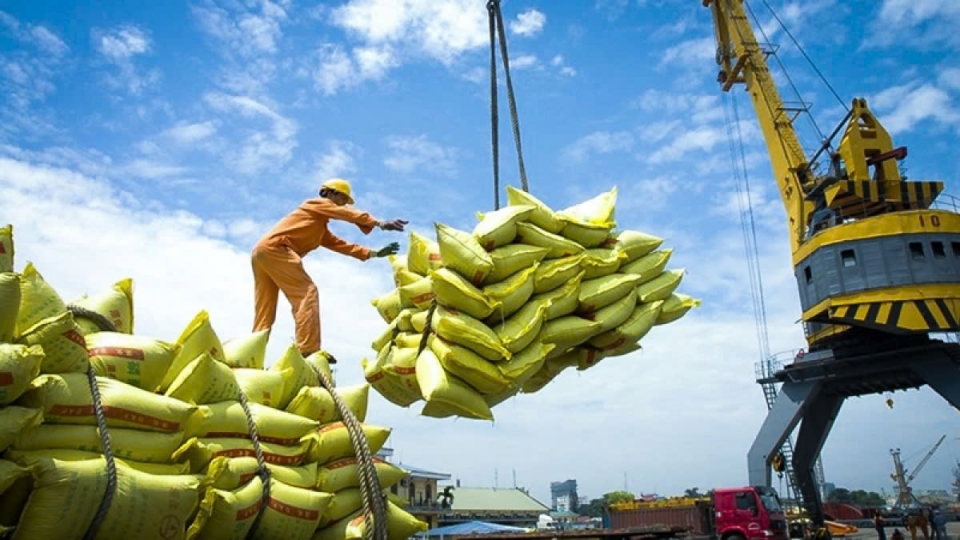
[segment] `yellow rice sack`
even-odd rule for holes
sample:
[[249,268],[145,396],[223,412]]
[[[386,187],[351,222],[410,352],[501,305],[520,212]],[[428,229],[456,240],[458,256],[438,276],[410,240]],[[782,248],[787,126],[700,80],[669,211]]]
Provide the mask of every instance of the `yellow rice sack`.
[[[241,404],[237,401],[224,401],[200,406],[200,413],[195,415],[187,422],[184,430],[187,437],[210,438],[250,438],[248,420]],[[303,417],[255,403],[248,403],[249,408],[258,432],[259,440],[282,445],[297,445],[301,438],[319,427],[319,423]]]
[[421,310],[417,308],[408,308],[402,310],[395,321],[397,329],[403,332],[414,332],[414,328],[411,321],[414,314],[425,310]]
[[517,353],[529,345],[536,337],[540,331],[550,305],[549,302],[541,302],[529,301],[521,309],[502,323],[494,327],[494,331],[504,346],[512,353]]
[[526,394],[530,394],[538,392],[568,368],[577,366],[576,357],[565,353],[558,356],[545,360],[541,368],[522,385],[522,392]]
[[[356,457],[347,429],[342,422],[335,422],[320,427],[312,437],[317,441],[311,448],[308,458],[308,462],[315,462],[322,465],[330,462],[349,457]],[[362,429],[372,454],[379,452],[386,442],[392,430],[388,428],[366,424],[362,424]]]
[[584,258],[584,254],[545,261],[538,266],[534,278],[534,292],[539,294],[552,291],[566,284],[577,276],[583,272],[581,264]]
[[438,401],[426,402],[420,412],[421,416],[435,418],[447,418],[459,416],[459,412],[457,408]]
[[395,341],[396,346],[402,349],[407,348],[418,348],[421,342],[422,337],[421,333],[411,332],[401,332],[396,336]]
[[608,191],[557,212],[557,217],[566,222],[606,227],[615,227],[615,212],[618,193],[616,185]]
[[[97,426],[44,424],[22,431],[12,447],[17,450],[39,450],[58,449],[94,452],[103,452]],[[120,458],[150,463],[167,463],[182,444],[184,432],[168,433],[151,432],[131,429],[109,428],[111,439],[111,445],[115,455]]]
[[11,342],[14,340],[19,309],[21,301],[20,282],[20,278],[19,274],[8,272],[0,272],[0,342]]
[[[316,478],[316,489],[325,492],[336,493],[346,489],[360,486],[359,473],[359,467],[357,458],[346,458],[330,462],[318,468]],[[395,465],[378,458],[374,457],[373,460],[379,484],[383,488],[388,488],[398,483],[408,476],[409,472]]]
[[[427,524],[421,521],[394,504],[388,502],[386,506],[387,535],[389,540],[404,540],[410,538],[419,532],[426,532],[428,528]],[[339,537],[347,540],[359,540],[366,537],[366,522],[362,514],[354,518],[348,517],[344,536]]]
[[16,341],[29,346],[41,346],[44,351],[44,358],[41,367],[41,373],[52,373],[85,372],[89,363],[85,340],[71,313],[63,312],[56,316],[42,320],[35,325],[23,331]]
[[4,226],[0,227],[0,273],[13,272],[15,268],[14,263],[14,247],[13,226],[8,224]]
[[608,306],[621,299],[635,290],[640,277],[633,274],[616,273],[606,277],[582,281],[579,296],[579,302],[578,313],[591,313]]
[[[341,420],[341,416],[337,410],[332,397],[326,389],[319,387],[310,387],[304,386],[286,408],[287,412],[317,421],[322,424]],[[363,383],[351,386],[336,388],[337,392],[347,407],[351,410],[358,421],[364,422],[366,418],[370,384]]]
[[541,262],[549,252],[549,248],[520,244],[512,244],[494,249],[489,254],[493,264],[493,270],[482,283],[486,285],[497,283],[526,268]]
[[250,402],[264,405],[275,408],[281,408],[286,381],[292,379],[294,375],[293,367],[282,370],[261,370],[246,368],[233,368],[237,383]]
[[547,205],[529,193],[518,189],[511,186],[507,186],[507,194],[508,204],[512,206],[517,205],[530,205],[534,206],[534,210],[528,218],[528,221],[548,232],[557,234],[563,229],[563,222],[557,217],[555,212]]
[[629,343],[635,343],[643,338],[654,325],[662,309],[663,301],[657,301],[647,304],[639,303],[629,318],[620,325],[589,340],[589,344],[594,347],[606,351],[617,349]]
[[647,303],[661,300],[665,300],[677,289],[681,282],[684,273],[684,269],[674,269],[665,271],[653,279],[639,286],[637,290],[638,297],[640,302]]
[[565,316],[545,323],[538,337],[539,342],[556,344],[556,350],[566,350],[582,343],[597,335],[600,323],[592,321],[576,316]]
[[546,304],[548,307],[545,314],[545,320],[552,320],[562,316],[569,315],[575,313],[579,305],[579,294],[584,272],[581,270],[572,278],[568,280],[562,285],[549,291],[532,296],[528,303],[537,303]]
[[685,315],[691,308],[701,306],[701,301],[681,293],[672,293],[664,302],[661,311],[656,320],[655,325],[667,324],[671,322],[675,321]]
[[222,345],[209,320],[209,315],[205,310],[201,310],[191,321],[183,331],[176,342],[180,347],[161,383],[158,391],[165,392],[180,373],[187,365],[203,353],[207,354],[215,360],[225,362]]
[[[479,392],[470,387],[468,383],[448,373],[431,349],[425,349],[417,359],[417,379],[425,400],[429,403],[439,403],[446,407],[456,410],[458,415],[463,417],[488,420],[492,420],[493,416],[488,406]],[[494,372],[499,374],[494,366],[490,365]]]
[[[9,460],[0,460],[0,496],[9,489],[16,483],[26,481],[32,485],[32,476],[30,470],[20,466]],[[4,523],[2,514],[0,514],[0,523]]]
[[557,345],[539,342],[533,342],[508,361],[498,363],[497,367],[510,383],[518,386],[523,384],[541,368],[548,354],[556,348]]
[[360,488],[349,488],[335,494],[320,521],[320,528],[347,517],[356,512],[362,508],[363,500]]
[[32,263],[28,262],[20,277],[20,303],[15,334],[20,335],[43,320],[58,316],[66,311],[65,303],[53,287],[48,284]]
[[[223,490],[234,490],[246,484],[258,474],[259,466],[256,458],[250,457],[227,458],[219,457],[211,460],[206,469],[206,475],[212,480],[212,487]],[[318,472],[317,464],[312,463],[295,467],[291,467],[266,463],[266,467],[272,478],[290,486],[306,489],[314,489]]]
[[43,419],[43,411],[38,408],[31,408],[16,406],[5,406],[0,409],[0,452],[2,452],[8,447],[14,443],[19,433],[24,430],[40,424]]
[[[253,443],[249,439],[231,438],[202,438],[195,439],[193,444],[184,445],[183,449],[174,455],[174,459],[178,461],[186,460],[190,463],[191,469],[194,473],[198,473],[208,467],[212,460],[219,457],[231,458],[248,457],[257,457]],[[304,463],[314,443],[311,435],[295,445],[288,446],[265,442],[259,443],[265,463],[293,467],[299,466]]]
[[180,349],[180,345],[142,336],[110,332],[97,332],[85,336],[90,361],[97,375],[109,377],[152,392],[157,390]]
[[478,241],[469,233],[438,223],[435,225],[440,251],[444,264],[474,284],[480,285],[492,271],[493,263],[488,253]]
[[[50,458],[24,457],[19,464],[33,469],[36,481],[12,538],[17,540],[81,538],[92,521],[103,498],[107,482],[106,458],[77,461],[62,461]],[[128,540],[134,538],[183,538],[187,521],[197,508],[200,490],[203,486],[201,479],[192,475],[157,476],[140,472],[117,461],[117,481],[116,494],[107,512],[97,538],[101,540]]]
[[499,209],[485,213],[476,214],[480,220],[473,230],[473,235],[482,246],[488,251],[510,244],[515,239],[517,232],[517,223],[526,221],[535,209],[533,205],[510,205]]
[[[321,493],[287,485],[279,480],[271,479],[269,495],[260,520],[250,538],[258,540],[309,540],[315,531],[322,516],[333,496],[328,493]],[[211,497],[205,497],[195,520],[190,526],[187,539],[209,540],[245,538],[253,525],[262,504],[263,484],[261,478],[257,477],[246,485],[234,491],[210,489]]]
[[497,405],[518,394],[521,390],[519,386],[512,386],[501,392],[496,394],[484,395],[483,397],[486,403],[491,409]]
[[[322,369],[315,370],[300,353],[295,344],[291,343],[280,357],[271,367],[269,371],[273,380],[278,373],[281,377],[282,384],[277,387],[275,382],[273,390],[281,392],[265,399],[262,403],[281,409],[285,408],[304,386],[320,386],[320,380],[317,371],[323,372],[332,380],[326,356],[317,355],[315,366]],[[244,371],[239,373],[235,370],[240,383],[240,376],[247,374],[253,376],[254,370]]]
[[[118,332],[126,334],[132,334],[134,330],[133,279],[127,278],[117,282],[107,290],[94,295],[84,295],[71,303],[94,312],[110,320]],[[99,327],[94,322],[78,316],[76,320],[84,335],[100,331]]]
[[435,297],[433,289],[432,280],[431,276],[426,276],[411,284],[404,286],[399,289],[399,293],[401,300],[401,307],[415,307],[419,309],[426,309]]
[[41,365],[44,359],[44,352],[42,347],[0,343],[0,406],[12,403],[24,392],[30,387],[31,381],[39,375]]
[[410,243],[407,258],[407,264],[410,271],[421,276],[428,275],[432,270],[436,270],[444,266],[444,261],[441,255],[441,249],[437,242],[435,242],[421,235],[411,231],[410,236]]
[[392,255],[387,258],[392,265],[395,286],[398,288],[412,283],[423,277],[409,270],[407,263],[407,256],[403,255],[403,256]]
[[503,346],[496,334],[492,329],[482,322],[468,315],[438,305],[435,311],[431,323],[432,328],[438,335],[446,340],[463,346],[492,361],[496,361],[504,358],[509,359],[512,353]]
[[415,313],[411,318],[410,321],[413,328],[415,334],[422,334],[425,329],[427,318],[429,312],[426,310]]
[[387,372],[384,368],[391,360],[396,347],[387,343],[380,351],[377,358],[372,362],[365,358],[361,361],[365,380],[382,396],[387,400],[401,407],[406,407],[421,399],[419,391],[411,392],[403,383],[397,375]]
[[[63,449],[27,450],[14,450],[10,449],[7,454],[8,459],[15,461],[49,458],[62,461],[81,461],[102,458],[102,452]],[[165,476],[174,475],[186,475],[191,473],[189,463],[151,463],[122,458],[115,456],[116,461],[121,462],[125,465],[142,473]]]
[[[371,344],[371,348],[375,351],[380,351],[386,346],[391,343],[399,332],[399,320],[395,320],[391,321]],[[420,325],[424,324],[426,317],[426,311],[421,311],[411,317],[411,324],[416,332],[417,315],[420,315]],[[422,332],[422,325],[419,331]]]
[[[330,366],[332,357],[326,352],[321,350],[308,355],[304,360],[315,376],[318,371],[326,375],[331,382],[336,383]],[[296,370],[296,366],[292,366],[295,370]]]
[[395,377],[404,388],[407,394],[420,396],[420,391],[416,377],[416,357],[419,346],[419,342],[417,347],[399,347],[393,352],[389,362],[384,367],[385,371]]
[[433,290],[436,294],[437,302],[441,305],[455,309],[478,319],[482,319],[488,317],[500,303],[489,298],[479,289],[464,278],[451,270],[445,268],[432,272],[433,284]]
[[[139,429],[148,431],[171,432],[181,431],[183,425],[190,416],[196,412],[196,406],[174,399],[149,392],[109,378],[96,377],[108,427]],[[45,421],[50,423],[96,425],[93,403],[86,375],[71,373],[56,375],[52,374],[42,375],[33,381],[31,387],[17,402],[23,406],[43,409]]]
[[627,264],[647,255],[658,249],[663,243],[663,239],[640,231],[630,230],[624,230],[613,236],[603,245],[615,248],[625,255],[625,259],[622,264]]
[[165,396],[196,405],[228,401],[238,400],[241,390],[233,371],[230,367],[223,363],[215,360],[207,353],[203,353],[184,368],[165,392]]
[[445,341],[435,336],[431,336],[429,340],[429,347],[445,370],[450,374],[461,379],[473,389],[483,394],[488,394],[500,392],[509,385],[510,381],[506,379],[493,363],[467,349]]
[[661,274],[666,266],[672,254],[672,249],[667,249],[655,251],[641,257],[632,262],[622,265],[620,269],[620,273],[634,274],[641,277],[638,286],[646,283],[652,280]]
[[583,279],[587,280],[607,276],[617,272],[621,264],[626,258],[625,254],[614,248],[594,248],[586,250],[582,264],[585,274]]
[[483,293],[487,296],[498,303],[489,319],[498,323],[502,322],[515,313],[530,299],[534,292],[534,276],[539,264],[534,265],[511,276],[502,282],[484,287]]
[[382,295],[372,300],[371,303],[377,310],[383,320],[388,324],[394,320],[399,314],[402,308],[402,304],[399,289],[394,289],[389,292]]
[[637,294],[635,290],[631,289],[624,297],[617,301],[592,313],[583,315],[583,318],[597,322],[601,325],[596,329],[596,333],[599,334],[613,329],[627,320],[634,312],[637,302]]
[[241,337],[228,340],[222,343],[223,349],[224,362],[231,367],[263,369],[265,363],[266,351],[268,343],[269,330],[265,329]]
[[552,259],[568,257],[582,253],[585,249],[583,246],[562,236],[548,232],[531,223],[519,223],[517,226],[517,232],[516,241],[520,243],[547,248],[549,250],[544,259]]
[[569,239],[586,248],[595,248],[600,246],[606,241],[609,236],[612,226],[595,225],[566,220],[566,218],[562,218],[565,223],[564,227],[560,233],[562,237]]

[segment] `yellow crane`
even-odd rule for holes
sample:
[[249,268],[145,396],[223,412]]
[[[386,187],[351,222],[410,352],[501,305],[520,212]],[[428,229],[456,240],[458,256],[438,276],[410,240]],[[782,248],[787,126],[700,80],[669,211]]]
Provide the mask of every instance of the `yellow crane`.
[[774,177],[786,212],[793,267],[802,309],[801,319],[808,346],[787,365],[758,373],[758,382],[780,388],[748,455],[750,485],[770,485],[770,466],[799,423],[800,429],[789,459],[802,500],[813,523],[825,534],[822,506],[813,467],[845,398],[930,386],[955,407],[960,408],[960,345],[931,337],[931,334],[960,332],[960,214],[936,203],[943,190],[943,182],[906,180],[897,166],[907,155],[906,147],[898,147],[862,97],[849,100],[845,117],[808,157],[793,124],[808,108],[788,106],[781,97],[767,60],[775,51],[757,40],[750,17],[757,19],[748,0],[700,0],[712,13],[717,46],[718,82],[723,93],[742,87],[749,97],[766,144]]

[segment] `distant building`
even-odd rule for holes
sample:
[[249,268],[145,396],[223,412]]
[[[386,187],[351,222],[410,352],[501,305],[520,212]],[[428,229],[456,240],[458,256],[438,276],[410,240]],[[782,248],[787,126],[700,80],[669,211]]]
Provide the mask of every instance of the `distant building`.
[[570,479],[560,482],[551,482],[551,508],[554,512],[565,513],[575,512],[579,506],[579,501],[577,493],[577,483],[575,479]]
[[432,471],[399,462],[398,466],[406,470],[410,471],[410,475],[398,484],[391,487],[391,492],[409,501],[409,506],[405,509],[417,518],[427,523],[430,528],[436,528],[439,524],[439,517],[444,508],[438,499],[443,490],[438,487],[438,481],[450,480],[451,475],[446,473]]
[[[549,513],[550,509],[545,505],[531,496],[526,490],[518,489],[452,487],[453,502],[451,508],[440,513],[439,520],[441,526],[450,525],[471,521],[483,521],[521,527],[535,527],[541,515]],[[440,486],[442,492],[445,486]]]

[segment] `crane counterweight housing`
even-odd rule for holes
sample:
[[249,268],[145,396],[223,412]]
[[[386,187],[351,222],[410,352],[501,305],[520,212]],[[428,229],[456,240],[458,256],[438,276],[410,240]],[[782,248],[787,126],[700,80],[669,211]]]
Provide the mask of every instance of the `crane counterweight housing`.
[[[793,126],[800,111],[784,105],[766,62],[767,53],[755,37],[741,0],[702,0],[713,12],[717,41],[718,81],[725,92],[742,83],[751,99],[770,155],[771,163],[788,218],[793,263],[802,309],[806,335],[811,351],[847,338],[852,329],[900,335],[960,331],[960,218],[955,209],[945,209],[936,203],[945,186],[938,181],[909,181],[901,176],[897,163],[908,155],[905,147],[895,148],[891,137],[862,98],[853,99],[846,116],[833,134],[842,137],[833,151],[831,136],[812,159],[807,159]],[[819,172],[815,160],[826,151],[830,166]]]

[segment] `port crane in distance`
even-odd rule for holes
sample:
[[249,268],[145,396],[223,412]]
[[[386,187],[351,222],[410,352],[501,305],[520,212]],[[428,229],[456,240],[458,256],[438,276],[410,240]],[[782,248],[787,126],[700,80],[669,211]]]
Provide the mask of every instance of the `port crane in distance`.
[[800,299],[807,349],[762,382],[781,384],[776,399],[747,455],[750,485],[770,486],[770,463],[799,423],[792,464],[808,516],[822,535],[824,519],[820,495],[815,482],[814,465],[845,398],[929,386],[955,407],[960,409],[960,344],[938,339],[936,335],[960,332],[960,213],[945,200],[942,182],[906,180],[897,164],[907,156],[906,147],[895,147],[891,137],[862,97],[843,102],[846,115],[810,158],[802,147],[793,122],[809,109],[804,105],[788,106],[782,99],[766,60],[776,53],[757,40],[748,13],[754,14],[748,0],[700,0],[712,13],[717,46],[716,61],[720,68],[717,80],[723,93],[743,88],[748,95],[767,148],[774,178],[786,212],[793,267]]

